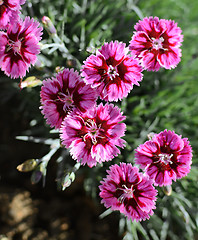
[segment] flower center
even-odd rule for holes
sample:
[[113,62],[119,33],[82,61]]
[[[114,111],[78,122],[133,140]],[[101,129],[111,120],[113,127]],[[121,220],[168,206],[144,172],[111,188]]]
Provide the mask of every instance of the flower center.
[[0,0],[0,5],[3,5],[4,1],[2,0]]
[[101,137],[101,138],[103,137],[99,136],[99,133],[101,125],[99,125],[99,128],[93,119],[88,119],[85,123],[85,124],[87,128],[87,133],[83,136],[83,140],[86,141],[86,138],[87,136],[91,138],[93,144],[96,145],[97,143],[97,137]]
[[110,64],[107,72],[107,74],[110,78],[112,81],[116,76],[120,76],[119,75],[117,71],[116,68],[111,65]]
[[18,41],[14,43],[12,47],[14,52],[16,53],[20,53],[21,49],[21,41],[18,40]]
[[[86,129],[86,133],[83,137],[82,135],[83,141],[87,142],[86,141],[86,138],[92,139],[91,140],[94,145],[98,144],[97,143],[97,139],[100,138],[105,138],[105,136],[101,136],[103,135],[104,129],[101,128],[101,124],[97,125],[94,120],[95,119],[88,119],[88,121],[87,119],[85,123]],[[100,134],[102,133],[102,135]]]
[[119,197],[118,199],[120,203],[123,203],[126,198],[132,198],[134,197],[134,193],[135,189],[133,189],[133,185],[132,184],[130,188],[129,189],[126,185],[122,185],[122,188],[116,188],[119,190],[123,191],[123,192]]
[[61,92],[58,93],[58,99],[56,100],[60,100],[63,104],[64,102],[63,109],[65,112],[69,111],[69,110],[71,107],[74,101],[73,102],[72,97],[68,91],[68,89],[66,94]]
[[13,50],[15,55],[17,54],[21,56],[21,44],[22,46],[21,41],[24,39],[22,38],[16,41],[16,42],[10,39],[9,40],[9,41],[6,47],[6,52],[8,52],[12,49]]
[[171,159],[173,155],[174,154],[160,153],[162,154],[158,154],[159,160],[161,162],[165,164],[165,165],[174,163],[171,161]]
[[151,38],[152,42],[152,47],[157,50],[162,49],[163,49],[163,47],[162,43],[164,42],[164,38],[162,37],[158,38],[160,39]]

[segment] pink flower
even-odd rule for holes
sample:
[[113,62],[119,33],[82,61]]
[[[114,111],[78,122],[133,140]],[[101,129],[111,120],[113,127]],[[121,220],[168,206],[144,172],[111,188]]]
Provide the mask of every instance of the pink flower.
[[47,122],[51,127],[55,127],[56,129],[60,128],[62,122],[65,117],[71,112],[75,109],[84,112],[95,105],[96,99],[96,94],[94,90],[90,86],[85,84],[83,80],[80,77],[77,71],[75,71],[72,69],[64,69],[63,71],[58,73],[55,78],[47,79],[43,81],[43,85],[41,89],[41,94],[40,92],[42,107],[41,105],[42,112],[47,120]]
[[118,210],[129,218],[133,220],[139,221],[149,219],[150,215],[153,215],[153,209],[155,209],[155,203],[157,192],[152,185],[152,181],[148,179],[148,177],[139,172],[137,167],[132,167],[132,165],[128,163],[128,164],[124,163],[120,163],[120,166],[116,164],[111,166],[109,171],[108,169],[107,172],[108,174],[106,178],[101,181],[101,185],[99,186],[100,190],[100,196],[106,208],[111,207],[112,210]]
[[172,180],[176,181],[177,178],[181,178],[185,176],[189,173],[191,167],[192,153],[192,149],[187,138],[182,138],[173,131],[163,130],[165,131],[158,133],[160,134],[155,134],[152,140],[147,141],[136,149],[136,153],[135,155],[136,159],[136,163],[139,164],[142,169],[145,169],[150,178],[154,180],[155,185],[163,186],[172,184]]
[[129,48],[134,56],[135,55],[139,60],[140,59],[142,64],[144,68],[150,71],[158,71],[162,67],[168,69],[175,68],[180,61],[181,51],[180,47],[183,40],[183,35],[181,35],[181,30],[174,21],[170,20],[160,19],[160,21],[158,17],[147,17],[135,25],[135,30],[134,34],[130,43]]
[[37,59],[37,55],[41,51],[38,44],[41,39],[42,32],[42,28],[40,27],[38,22],[33,20],[28,17],[26,17],[24,21],[21,20],[13,24],[8,27],[7,33],[0,31],[0,64],[1,70],[5,72],[5,74],[14,78],[23,77],[26,75],[26,71],[28,71],[31,64],[34,65]]
[[63,122],[61,129],[61,135],[62,143],[67,147],[65,148],[70,148],[70,152],[73,158],[79,162],[83,165],[87,164],[89,167],[93,167],[98,163],[100,163],[111,160],[121,152],[117,147],[118,146],[123,148],[125,141],[121,137],[123,136],[126,129],[126,125],[119,122],[125,119],[125,116],[123,116],[118,107],[114,107],[113,104],[108,104],[104,105],[104,107],[102,103],[97,107],[93,108],[82,114],[77,114],[74,112],[66,118]]
[[25,0],[0,0],[0,29],[7,29],[9,23],[12,24],[13,24],[13,22],[18,20],[19,19],[19,15],[21,7],[20,5],[24,4],[25,2]]
[[96,55],[92,55],[88,57],[83,66],[82,72],[82,76],[85,77],[85,81],[87,84],[91,84],[92,87],[97,89],[101,98],[107,101],[117,101],[127,96],[132,89],[134,84],[139,86],[138,82],[142,80],[142,75],[141,73],[142,69],[139,65],[139,62],[128,55],[127,56],[128,48],[125,48],[125,43],[120,42],[116,41],[115,42],[111,41],[110,43],[106,43],[97,51]]

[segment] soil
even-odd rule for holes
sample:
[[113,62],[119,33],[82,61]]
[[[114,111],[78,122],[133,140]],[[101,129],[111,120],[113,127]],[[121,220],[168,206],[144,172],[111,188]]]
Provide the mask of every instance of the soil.
[[1,186],[0,189],[1,192],[0,197],[0,229],[1,231],[0,240],[25,240],[29,239],[34,240],[42,240],[46,239],[53,240],[64,240],[75,239],[84,240],[93,239],[95,240],[100,239],[104,239],[108,240],[113,239],[119,239],[117,235],[117,223],[112,216],[102,220],[98,217],[101,212],[100,207],[95,205],[89,197],[78,194],[74,191],[71,196],[67,197],[67,194],[61,196],[53,191],[48,198],[45,190],[39,197],[40,191],[38,191],[36,195],[22,188],[15,188],[12,186]]
[[[0,240],[96,240],[100,239],[107,240],[117,240],[121,239],[118,235],[118,213],[113,213],[102,219],[98,216],[106,210],[100,203],[94,200],[85,192],[83,187],[84,179],[83,175],[79,175],[68,189],[64,191],[58,191],[55,180],[56,179],[54,162],[50,163],[48,167],[46,186],[43,188],[41,183],[33,185],[30,180],[31,173],[22,173],[17,171],[15,167],[28,159],[41,157],[46,150],[42,145],[16,140],[16,136],[21,134],[21,132],[27,128],[28,117],[16,110],[20,105],[18,96],[20,92],[15,93],[6,101],[0,104],[1,112],[0,124],[1,128],[0,141],[0,234]],[[9,90],[8,84],[10,84],[9,80],[1,87],[1,91]]]

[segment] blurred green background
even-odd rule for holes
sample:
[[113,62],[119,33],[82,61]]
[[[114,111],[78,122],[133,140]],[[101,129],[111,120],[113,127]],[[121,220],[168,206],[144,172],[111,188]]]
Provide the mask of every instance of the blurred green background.
[[[173,130],[178,134],[188,138],[193,148],[193,162],[191,171],[188,176],[172,184],[172,195],[165,194],[165,190],[160,188],[155,213],[149,220],[141,223],[132,223],[121,216],[119,217],[120,235],[124,240],[141,239],[165,240],[169,239],[173,240],[198,239],[198,152],[197,148],[198,138],[198,49],[198,0],[192,0],[163,0],[125,0],[121,1],[111,0],[99,0],[95,1],[81,0],[33,0],[26,2],[22,9],[23,17],[28,15],[41,21],[43,15],[50,17],[56,28],[57,34],[67,51],[63,51],[59,48],[47,48],[40,53],[39,58],[43,67],[31,69],[27,76],[36,76],[42,80],[53,75],[57,66],[64,67],[72,67],[79,70],[82,63],[90,53],[87,49],[100,47],[104,41],[118,40],[124,42],[128,45],[134,30],[135,23],[141,18],[148,16],[157,16],[161,18],[174,20],[183,31],[184,39],[182,46],[182,59],[177,68],[170,70],[161,69],[158,73],[144,71],[144,78],[139,87],[135,86],[126,99],[118,103],[127,117],[126,121],[127,129],[125,139],[128,143],[122,154],[111,163],[104,164],[104,168],[98,167],[91,174],[92,169],[85,168],[86,173],[85,188],[89,189],[89,193],[99,202],[97,195],[97,186],[100,180],[105,176],[105,172],[110,164],[121,161],[133,162],[134,149],[145,141],[148,133],[153,132],[157,133],[165,129]],[[50,130],[39,111],[40,101],[39,96],[40,86],[18,90],[18,80],[10,80],[1,74],[1,105],[4,117],[0,121],[6,121],[6,116],[13,116],[10,123],[12,127],[9,133],[13,137],[17,135],[26,135],[38,137],[51,137]],[[53,44],[55,40],[44,30],[42,45]],[[6,141],[0,146],[5,157],[7,148]],[[13,121],[21,123],[21,118],[24,122],[18,127]],[[47,148],[42,151],[47,153]]]

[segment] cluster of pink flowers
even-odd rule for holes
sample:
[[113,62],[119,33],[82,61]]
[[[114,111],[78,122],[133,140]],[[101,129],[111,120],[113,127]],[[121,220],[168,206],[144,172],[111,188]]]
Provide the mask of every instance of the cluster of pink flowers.
[[19,17],[21,5],[25,3],[25,0],[1,0],[0,3],[0,63],[0,67],[3,72],[8,76],[12,78],[21,78],[25,76],[31,65],[34,65],[37,59],[37,56],[40,52],[39,41],[41,40],[42,30],[39,26],[39,22],[36,21],[27,17],[23,20]]
[[152,186],[164,186],[172,184],[172,180],[177,181],[175,180],[185,176],[189,173],[192,161],[192,149],[187,138],[183,138],[172,131],[163,130],[164,131],[154,135],[152,139],[139,146],[135,151],[136,163],[144,170],[144,174],[138,172],[138,168],[134,167],[130,164],[121,163],[120,166],[116,165],[111,166],[107,172],[108,174],[106,178],[101,181],[100,190],[100,196],[106,208],[111,207],[112,210],[118,210],[129,218],[133,220],[139,221],[147,219],[153,214],[153,209],[155,209],[155,205],[157,190]]
[[72,157],[83,165],[87,164],[90,168],[99,163],[111,160],[120,153],[119,147],[123,148],[126,142],[121,138],[125,135],[126,125],[122,122],[125,118],[119,108],[110,103],[96,105],[98,96],[105,101],[117,101],[123,99],[132,89],[134,84],[139,85],[138,82],[142,80],[142,68],[137,60],[129,55],[124,43],[117,41],[103,44],[96,54],[88,57],[81,69],[81,76],[72,69],[65,69],[53,78],[44,80],[41,90],[41,110],[50,126],[60,130],[60,136],[65,147],[70,149],[70,153]]
[[[59,130],[62,143],[70,152],[72,158],[83,165],[87,165],[91,168],[104,162],[110,161],[120,153],[120,148],[124,148],[126,141],[121,138],[125,136],[126,126],[122,121],[126,118],[118,107],[109,102],[121,100],[129,94],[135,85],[139,86],[143,78],[143,70],[157,71],[161,68],[170,69],[176,67],[181,59],[181,43],[183,39],[180,29],[174,21],[150,17],[146,17],[135,25],[135,31],[127,48],[125,43],[116,41],[106,42],[94,53],[85,60],[80,73],[72,69],[65,69],[54,76],[43,81],[40,94],[41,100],[41,111],[49,125]],[[128,163],[113,164],[107,172],[107,177],[103,179],[99,188],[101,197],[105,207],[118,210],[129,218],[137,221],[146,220],[154,213],[157,191],[154,186],[162,186],[171,185],[172,181],[184,177],[189,173],[192,161],[192,149],[187,138],[183,138],[172,131],[165,130],[154,135],[152,139],[139,146],[135,151],[135,162],[144,172]],[[26,0],[0,0],[0,68],[8,76],[12,78],[21,78],[25,76],[31,65],[34,65],[40,52],[39,43],[42,33],[42,29],[37,21],[27,17],[23,20],[19,17],[21,6]],[[56,33],[56,28],[50,24],[50,30],[52,34]],[[46,16],[42,21],[49,24],[49,20]],[[107,103],[97,103],[98,98]]]
[[[107,161],[111,160],[120,153],[119,148],[125,147],[125,140],[121,139],[125,136],[126,126],[122,121],[126,118],[119,108],[108,102],[121,100],[128,95],[133,88],[133,85],[139,85],[143,77],[142,70],[157,71],[161,68],[170,69],[176,67],[180,60],[181,54],[180,48],[183,37],[181,34],[181,30],[174,21],[150,17],[146,17],[135,25],[135,31],[128,47],[122,42],[114,41],[104,43],[95,53],[90,55],[84,62],[80,74],[72,69],[65,69],[54,76],[45,80],[41,89],[41,106],[42,112],[49,125],[59,130],[62,143],[65,147],[69,149],[72,158],[83,165],[87,164],[90,168]],[[165,130],[157,134],[155,134],[152,139],[139,146],[135,151],[135,161],[144,172],[139,172],[138,168],[126,163],[113,164],[107,172],[107,177],[103,179],[99,187],[100,191],[100,196],[105,206],[114,210],[118,210],[129,218],[133,220],[139,221],[148,219],[154,213],[157,191],[154,186],[162,186],[171,185],[173,180],[184,177],[189,173],[192,160],[192,149],[187,138],[183,138],[172,131]],[[97,106],[97,97],[106,102],[106,104],[101,103]]]

